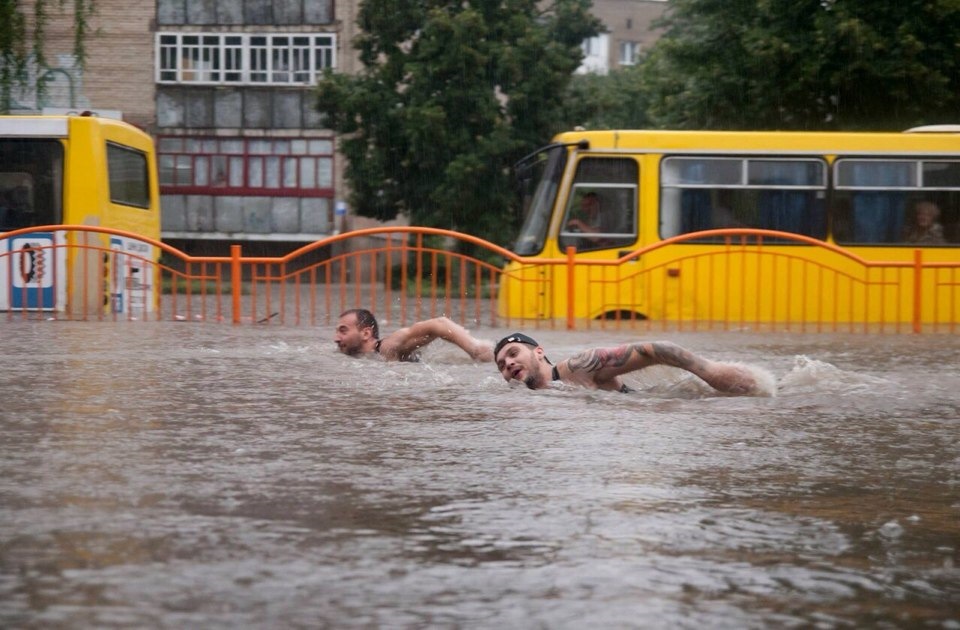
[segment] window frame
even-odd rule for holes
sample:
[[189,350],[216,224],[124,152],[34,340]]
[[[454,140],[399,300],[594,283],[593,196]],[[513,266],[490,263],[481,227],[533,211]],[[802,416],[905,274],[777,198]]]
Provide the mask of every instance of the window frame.
[[[157,138],[158,169],[162,194],[200,194],[220,196],[333,197],[335,186],[335,144],[333,136],[313,137],[172,136],[168,135]],[[189,181],[179,182],[177,176],[180,171],[189,173]],[[218,164],[222,166],[223,181],[217,178],[221,171],[214,170]],[[314,185],[305,188],[303,181],[312,178]],[[167,176],[170,172],[174,173],[172,182]],[[311,160],[313,171],[309,176]]]
[[[825,157],[815,156],[765,155],[689,155],[678,154],[664,156],[659,165],[659,181],[658,236],[663,239],[690,233],[682,227],[684,221],[682,191],[687,190],[715,191],[719,190],[742,191],[764,191],[807,192],[825,201],[830,191],[831,166]],[[751,165],[762,163],[815,164],[819,166],[818,176],[805,183],[788,183],[776,184],[751,182]],[[712,173],[702,182],[683,181],[679,167],[674,174],[669,172],[671,164],[683,162],[726,162],[735,167],[727,169],[726,178],[716,178],[717,174],[725,175],[719,171]],[[818,226],[823,236],[811,236],[825,241],[829,234],[829,227],[825,224]],[[667,216],[667,206],[671,202],[677,206],[670,208],[671,216]],[[677,226],[665,235],[668,224]],[[760,228],[762,225],[742,225],[749,228]],[[817,211],[816,207],[806,207],[805,211]],[[729,219],[740,220],[731,212]],[[722,210],[722,207],[712,207],[712,211]],[[722,224],[716,227],[730,227]]]
[[[564,207],[557,236],[558,247],[563,250],[570,245],[576,247],[578,253],[605,250],[622,250],[636,244],[639,234],[639,188],[641,164],[630,156],[590,156],[582,157],[576,164],[574,177]],[[599,195],[602,201],[608,201],[619,193],[628,199],[619,209],[622,214],[616,215],[617,206],[602,208],[607,220],[613,219],[615,224],[622,224],[624,219],[629,223],[630,231],[598,232],[587,233],[571,231],[565,227],[578,211],[580,197],[590,193]],[[607,173],[602,178],[590,172],[597,164],[618,162],[620,167],[628,165],[632,172],[626,177],[618,178]]]
[[[155,83],[166,85],[230,85],[263,86],[269,85],[312,86],[318,81],[324,70],[337,68],[337,35],[333,32],[275,32],[271,33],[197,32],[160,31],[155,35]],[[197,63],[192,68],[188,62]]]
[[[132,147],[111,141],[106,141],[108,191],[111,203],[146,210],[151,210],[150,175],[148,158],[146,153]],[[116,156],[123,156],[127,158],[135,158],[136,162],[127,162],[124,166],[129,166],[139,174],[138,180],[126,179],[118,179],[117,169],[113,168]],[[126,198],[124,194],[131,185],[137,185],[143,195],[143,199]]]
[[[876,156],[850,154],[838,156],[831,166],[834,202],[831,234],[835,242],[843,247],[957,247],[956,235],[945,234],[946,240],[941,243],[920,243],[904,240],[904,231],[912,217],[917,202],[926,200],[936,202],[943,213],[940,218],[941,229],[948,231],[957,227],[956,202],[944,206],[942,197],[949,201],[949,195],[960,196],[960,160],[942,156],[916,156],[900,155]],[[892,184],[881,181],[852,182],[853,174],[844,172],[845,168],[860,165],[880,166],[906,163],[911,167],[904,171],[909,181],[905,184]],[[955,183],[927,184],[927,166],[936,164],[954,165]],[[877,204],[886,202],[889,208],[878,208],[864,220],[858,217],[859,210],[853,205],[858,202],[868,203],[875,199]],[[882,230],[876,227],[882,223]]]

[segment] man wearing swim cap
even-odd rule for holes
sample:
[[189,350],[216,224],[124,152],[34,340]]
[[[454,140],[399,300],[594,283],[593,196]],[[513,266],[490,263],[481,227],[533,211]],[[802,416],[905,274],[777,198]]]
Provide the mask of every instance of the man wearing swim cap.
[[488,342],[477,340],[464,328],[446,317],[439,317],[421,321],[400,329],[381,339],[379,335],[379,327],[376,319],[370,311],[365,309],[350,309],[341,314],[336,329],[334,339],[339,352],[352,356],[377,355],[388,361],[419,361],[418,350],[438,338],[451,342],[461,348],[476,361],[486,362],[494,360],[491,346]]
[[713,361],[700,357],[672,342],[656,342],[632,343],[610,348],[586,350],[555,365],[551,364],[538,342],[523,333],[515,333],[500,340],[494,350],[496,365],[505,380],[522,382],[530,389],[547,388],[553,380],[589,388],[625,392],[631,391],[620,379],[620,375],[654,365],[668,365],[691,372],[720,392],[736,395],[772,395],[772,384],[758,382],[757,375],[745,366]]

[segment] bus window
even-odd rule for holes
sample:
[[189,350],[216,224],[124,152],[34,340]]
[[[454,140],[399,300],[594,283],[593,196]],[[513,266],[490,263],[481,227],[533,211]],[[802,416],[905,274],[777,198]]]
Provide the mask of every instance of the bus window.
[[514,245],[514,252],[520,256],[538,255],[543,249],[559,184],[566,163],[567,149],[561,145],[553,145],[522,160],[515,166],[520,208],[525,217],[523,226]]
[[668,157],[662,161],[660,230],[663,238],[704,230],[737,227],[761,228],[795,233],[822,239],[826,237],[826,165],[823,160],[807,158],[732,158]]
[[150,206],[149,181],[147,159],[144,153],[112,143],[107,143],[108,173],[111,202],[148,209]]
[[62,197],[63,147],[57,140],[43,139],[5,139],[0,139],[0,232],[25,227],[60,223],[62,215]]
[[957,232],[960,221],[960,162],[937,160],[907,160],[855,159],[846,158],[837,160],[835,167],[834,237],[840,244],[871,244],[938,245],[958,242],[960,236]]
[[637,163],[631,159],[584,158],[578,164],[574,182],[561,225],[559,244],[562,251],[571,245],[579,251],[588,251],[611,248],[622,248],[635,244],[637,237],[637,190],[638,172]]

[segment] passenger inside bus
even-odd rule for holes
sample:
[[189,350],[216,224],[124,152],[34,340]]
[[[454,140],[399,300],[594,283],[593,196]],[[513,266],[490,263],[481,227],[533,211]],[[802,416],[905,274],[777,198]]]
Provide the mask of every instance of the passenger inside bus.
[[920,200],[914,206],[912,221],[904,230],[903,240],[908,243],[941,244],[946,243],[943,227],[939,221],[941,213],[939,206],[934,202],[927,200]]

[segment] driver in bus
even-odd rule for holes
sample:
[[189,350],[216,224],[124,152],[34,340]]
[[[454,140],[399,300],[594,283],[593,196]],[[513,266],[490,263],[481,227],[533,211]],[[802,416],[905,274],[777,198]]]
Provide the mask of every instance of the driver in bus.
[[567,231],[588,234],[601,232],[601,218],[600,214],[601,208],[599,196],[594,192],[588,192],[581,197],[579,210],[571,213],[571,217],[568,220],[566,226]]

